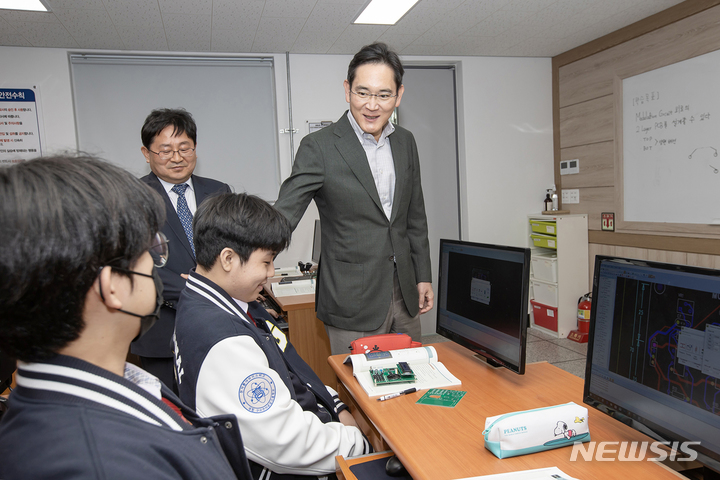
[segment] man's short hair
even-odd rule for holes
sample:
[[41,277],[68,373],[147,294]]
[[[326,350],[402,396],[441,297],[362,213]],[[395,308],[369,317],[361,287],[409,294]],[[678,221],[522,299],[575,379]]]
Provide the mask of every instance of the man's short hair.
[[278,253],[289,246],[292,230],[288,221],[283,215],[268,203],[256,196],[246,194],[224,193],[207,199],[199,207],[193,220],[194,240],[197,264],[210,270],[224,248],[231,248],[240,258],[242,262],[247,262],[253,252],[259,249],[267,250]]
[[145,120],[141,132],[141,139],[144,146],[149,149],[156,136],[169,126],[173,126],[173,136],[177,136],[186,133],[189,138],[196,144],[197,128],[194,120],[191,114],[182,108],[176,109],[157,109],[152,111]]
[[365,64],[385,64],[392,68],[396,85],[398,91],[402,83],[404,69],[397,53],[389,49],[385,43],[375,43],[365,46],[355,54],[348,67],[347,80],[352,88],[357,68]]
[[25,361],[38,361],[52,357],[59,350],[79,337],[85,325],[82,317],[87,295],[102,266],[109,265],[129,269],[150,246],[152,239],[164,222],[165,209],[162,200],[157,193],[125,170],[91,157],[77,156],[57,156],[37,159],[0,168],[0,310],[0,349],[15,358]]

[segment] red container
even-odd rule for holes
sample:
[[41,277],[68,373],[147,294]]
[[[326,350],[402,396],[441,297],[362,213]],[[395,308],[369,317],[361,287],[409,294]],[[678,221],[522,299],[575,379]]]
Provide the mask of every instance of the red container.
[[532,307],[534,324],[552,331],[557,332],[558,328],[557,311],[558,311],[557,307],[553,307],[537,302],[534,300],[530,300]]

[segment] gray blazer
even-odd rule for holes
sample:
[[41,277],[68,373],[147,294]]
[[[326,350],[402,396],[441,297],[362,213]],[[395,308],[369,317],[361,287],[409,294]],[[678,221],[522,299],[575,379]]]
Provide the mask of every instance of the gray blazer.
[[316,294],[317,316],[326,324],[347,330],[368,331],[379,328],[385,319],[392,299],[393,279],[393,254],[396,262],[399,280],[406,306],[411,316],[419,313],[417,282],[431,282],[430,253],[417,147],[411,132],[397,126],[390,139],[396,174],[394,202],[390,221],[385,215],[365,153],[345,113],[336,123],[305,137],[301,142],[291,174],[282,185],[275,207],[287,217],[295,229],[310,201],[314,199],[318,208],[321,222],[321,256]]

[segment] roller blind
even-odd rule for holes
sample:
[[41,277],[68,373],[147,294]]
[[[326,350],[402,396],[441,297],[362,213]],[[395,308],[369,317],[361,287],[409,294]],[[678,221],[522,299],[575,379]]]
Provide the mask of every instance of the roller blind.
[[139,177],[151,171],[141,151],[140,130],[147,115],[155,108],[184,108],[192,114],[197,124],[197,164],[195,174],[220,180],[231,185],[237,193],[246,191],[273,202],[277,197],[280,182],[274,83],[272,58],[258,57],[215,57],[70,54],[70,58],[78,145],[80,150],[97,155],[130,171]]

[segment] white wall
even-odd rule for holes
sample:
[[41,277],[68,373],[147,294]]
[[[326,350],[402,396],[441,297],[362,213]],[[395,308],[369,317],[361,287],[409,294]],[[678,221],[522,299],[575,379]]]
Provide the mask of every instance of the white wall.
[[[458,76],[461,195],[464,240],[526,246],[526,214],[540,211],[545,190],[553,183],[553,173],[551,60],[546,58],[460,57],[403,57],[404,62],[416,64],[456,64]],[[0,86],[18,88],[38,85],[44,125],[46,153],[76,148],[76,140],[69,66],[66,49],[19,47],[0,47],[0,64],[4,65]],[[290,55],[290,66],[294,127],[301,131],[293,137],[295,150],[306,133],[308,120],[337,120],[346,107],[342,85],[351,56],[346,55]],[[295,265],[298,260],[310,261],[313,226],[317,212],[312,204],[294,235],[292,248],[278,258],[277,266]],[[288,128],[286,56],[274,54],[278,124],[281,129]],[[291,170],[289,134],[280,134],[281,177],[285,178]]]

